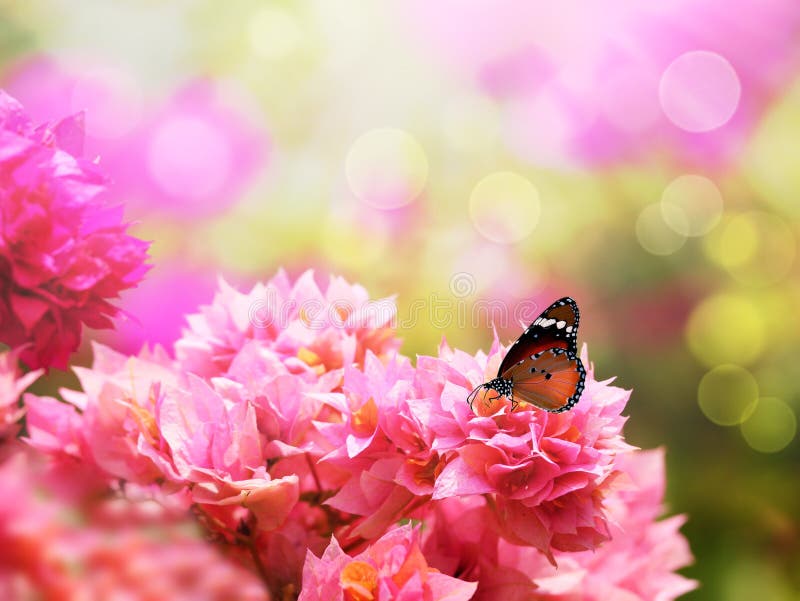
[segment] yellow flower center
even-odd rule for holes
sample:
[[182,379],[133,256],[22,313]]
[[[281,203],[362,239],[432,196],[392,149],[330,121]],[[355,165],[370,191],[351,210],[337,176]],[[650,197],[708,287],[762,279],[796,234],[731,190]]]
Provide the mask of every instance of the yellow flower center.
[[344,594],[345,601],[373,601],[377,592],[378,578],[378,573],[375,567],[363,561],[352,561],[345,566],[340,576],[340,581]]

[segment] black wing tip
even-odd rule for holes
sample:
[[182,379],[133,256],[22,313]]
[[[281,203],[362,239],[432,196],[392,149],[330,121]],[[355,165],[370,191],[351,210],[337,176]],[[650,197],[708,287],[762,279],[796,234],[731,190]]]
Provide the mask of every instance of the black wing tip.
[[545,313],[550,310],[559,306],[569,305],[573,309],[575,313],[576,321],[576,326],[579,322],[580,313],[577,302],[570,296],[564,296],[551,304],[543,313]]

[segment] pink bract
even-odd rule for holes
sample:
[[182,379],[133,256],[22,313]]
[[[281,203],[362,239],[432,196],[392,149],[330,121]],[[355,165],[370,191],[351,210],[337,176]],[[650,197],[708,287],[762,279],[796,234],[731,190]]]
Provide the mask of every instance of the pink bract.
[[19,398],[26,388],[32,384],[41,374],[43,370],[35,370],[23,375],[19,372],[18,357],[19,351],[0,352],[0,442],[13,438],[17,433],[20,427],[18,423],[25,411],[18,404]]
[[334,537],[320,559],[309,551],[303,573],[303,587],[298,601],[331,601],[339,599],[346,601],[409,601],[423,599],[427,601],[468,601],[473,595],[478,583],[463,581],[430,568],[419,547],[420,539],[418,530],[406,526],[392,530],[376,541],[365,551],[352,558],[342,550]]

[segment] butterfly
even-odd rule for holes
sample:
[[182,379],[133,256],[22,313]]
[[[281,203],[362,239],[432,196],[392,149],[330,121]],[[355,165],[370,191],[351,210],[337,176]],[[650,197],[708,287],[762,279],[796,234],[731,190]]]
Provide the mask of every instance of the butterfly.
[[572,298],[566,296],[556,301],[540,314],[510,347],[501,364],[496,378],[479,386],[472,391],[467,400],[471,408],[478,393],[483,389],[495,392],[494,396],[484,398],[489,404],[503,395],[511,401],[512,412],[521,401],[547,411],[556,413],[569,410],[577,403],[584,389],[586,371],[577,353],[577,332],[579,320],[578,306]]

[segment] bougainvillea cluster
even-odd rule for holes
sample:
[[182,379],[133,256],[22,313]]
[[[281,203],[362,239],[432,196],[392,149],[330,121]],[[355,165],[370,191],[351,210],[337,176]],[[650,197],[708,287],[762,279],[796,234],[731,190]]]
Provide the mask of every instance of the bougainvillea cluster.
[[[110,308],[105,298],[142,269],[144,246],[126,236],[115,220],[103,254],[67,251],[69,280],[88,283],[81,296],[63,283],[55,283],[72,304],[66,307],[53,289],[15,275],[8,289],[47,304],[36,321],[17,319],[1,340],[16,349],[0,359],[3,431],[14,433],[24,412],[23,442],[8,441],[0,479],[15,499],[0,512],[0,535],[24,552],[0,574],[0,590],[31,597],[58,593],[69,600],[105,594],[114,585],[133,598],[224,598],[234,590],[236,598],[365,601],[372,600],[673,599],[694,585],[674,572],[692,559],[679,530],[681,517],[658,522],[664,489],[663,454],[636,450],[625,442],[622,431],[628,392],[588,373],[584,394],[576,407],[559,415],[501,403],[496,410],[473,412],[465,400],[469,391],[495,373],[506,349],[497,339],[488,353],[469,354],[442,344],[435,355],[410,359],[400,354],[392,300],[371,301],[365,289],[334,276],[325,281],[309,271],[292,280],[284,271],[244,293],[221,281],[214,301],[186,318],[184,333],[172,349],[152,348],[130,356],[96,344],[91,367],[73,367],[80,385],[51,396],[29,393],[16,400],[38,372],[19,377],[16,355],[44,357],[36,324],[70,322],[77,341],[83,320],[74,307]],[[3,215],[48,213],[36,207],[42,195],[30,188],[2,198]],[[80,247],[102,230],[98,224],[83,232],[81,225],[62,240],[69,250]],[[94,207],[82,175],[69,179],[68,192]],[[37,269],[59,263],[49,235]],[[46,159],[27,180],[37,181],[52,168]],[[14,229],[4,229],[1,249],[14,247]],[[154,527],[161,533],[160,541],[147,536]],[[67,191],[51,197],[72,201]],[[84,523],[76,527],[70,507]],[[67,272],[53,270],[49,282]]]
[[145,261],[148,244],[126,233],[127,226],[122,222],[122,207],[109,202],[105,195],[107,181],[97,164],[80,157],[83,143],[82,115],[72,116],[55,123],[37,126],[31,122],[17,101],[0,90],[0,342],[20,349],[21,360],[31,368],[48,367],[67,368],[68,356],[78,348],[82,327],[109,328],[118,310],[111,302],[122,290],[134,286],[148,270]]

